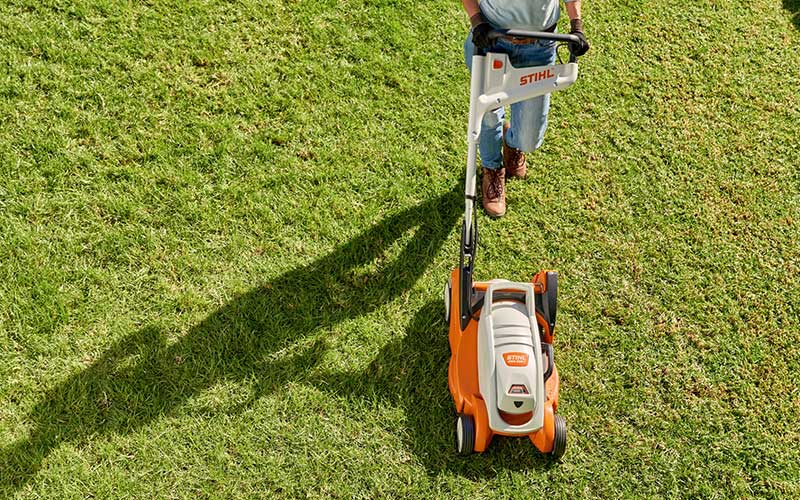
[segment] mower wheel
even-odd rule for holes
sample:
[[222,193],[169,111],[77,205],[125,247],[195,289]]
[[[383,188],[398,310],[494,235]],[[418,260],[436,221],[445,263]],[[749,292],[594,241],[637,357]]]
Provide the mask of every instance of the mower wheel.
[[558,277],[557,273],[553,271],[546,272],[546,301],[549,314],[549,320],[551,333],[554,331],[556,322],[557,310]]
[[474,452],[475,433],[474,421],[471,415],[459,414],[456,421],[456,450],[459,455],[468,455]]
[[551,456],[555,459],[559,459],[564,455],[566,446],[567,434],[567,429],[565,419],[560,415],[556,414],[554,417],[554,442],[553,449],[551,452]]
[[443,290],[443,295],[444,305],[445,309],[444,316],[445,323],[449,324],[450,319],[451,297],[452,284],[451,283],[451,278],[448,278]]

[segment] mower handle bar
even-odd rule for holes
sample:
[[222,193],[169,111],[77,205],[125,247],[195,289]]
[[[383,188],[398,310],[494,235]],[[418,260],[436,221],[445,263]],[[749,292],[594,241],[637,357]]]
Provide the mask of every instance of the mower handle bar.
[[580,40],[576,35],[568,34],[521,30],[514,29],[504,30],[493,29],[487,35],[490,40],[495,41],[505,36],[510,36],[518,38],[530,38],[565,42],[569,42],[570,58],[570,62],[576,62],[577,58],[572,51],[572,43],[579,44]]
[[559,33],[532,31],[511,29],[509,30],[500,30],[496,29],[490,31],[487,36],[492,40],[496,40],[504,36],[510,36],[520,38],[530,38],[569,42],[580,43],[580,39],[576,35]]

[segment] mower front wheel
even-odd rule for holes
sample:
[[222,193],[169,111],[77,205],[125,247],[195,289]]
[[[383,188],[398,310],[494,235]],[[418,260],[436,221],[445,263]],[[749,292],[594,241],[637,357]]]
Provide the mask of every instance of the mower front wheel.
[[559,459],[564,455],[566,447],[567,429],[565,419],[560,415],[556,414],[554,417],[554,442],[553,449],[551,452],[551,456],[555,459]]
[[474,452],[475,434],[474,420],[471,415],[459,414],[456,421],[456,450],[459,455],[468,455]]

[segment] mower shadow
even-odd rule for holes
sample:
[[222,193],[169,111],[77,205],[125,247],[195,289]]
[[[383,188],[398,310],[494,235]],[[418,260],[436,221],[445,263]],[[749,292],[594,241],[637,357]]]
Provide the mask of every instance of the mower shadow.
[[547,456],[539,453],[528,439],[495,437],[488,452],[464,457],[456,454],[454,444],[455,411],[447,386],[449,351],[447,327],[443,319],[443,304],[439,301],[432,301],[420,308],[407,326],[405,336],[386,345],[364,371],[322,373],[309,382],[335,395],[403,408],[409,428],[405,437],[407,445],[431,476],[446,472],[458,474],[470,479],[492,478],[501,470],[520,470],[547,469],[557,464]]
[[783,0],[783,6],[790,14],[792,18],[793,23],[797,29],[800,29],[800,0]]
[[[102,435],[128,433],[178,409],[189,399],[217,383],[255,381],[256,389],[254,397],[280,389],[288,380],[306,376],[326,347],[318,342],[287,358],[277,353],[314,332],[369,313],[410,289],[437,255],[461,216],[459,190],[455,190],[391,216],[317,261],[284,274],[240,296],[208,316],[176,342],[169,344],[165,332],[150,326],[128,335],[81,371],[46,392],[25,419],[30,429],[28,437],[0,450],[0,497],[8,496],[32,480],[50,453],[65,442],[80,445]],[[408,345],[391,346],[384,355],[391,357],[419,348],[425,356],[441,356],[440,342],[433,351],[422,338],[423,317],[417,317]],[[428,371],[412,367],[428,387],[446,387]],[[391,259],[386,256],[387,251],[408,239]],[[436,419],[445,419],[442,402],[437,402]],[[416,416],[420,427],[432,418],[427,414]],[[428,403],[418,397],[414,401],[424,409]],[[443,364],[433,366],[435,374],[440,375]],[[379,390],[388,395],[392,389],[391,384]]]

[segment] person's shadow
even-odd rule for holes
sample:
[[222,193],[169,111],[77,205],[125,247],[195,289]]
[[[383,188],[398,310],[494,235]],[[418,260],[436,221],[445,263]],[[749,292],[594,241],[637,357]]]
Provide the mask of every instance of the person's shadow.
[[796,28],[800,30],[800,0],[783,0],[783,7],[789,12],[792,17],[792,21]]
[[[176,342],[168,345],[166,333],[153,325],[132,333],[114,345],[85,369],[47,391],[24,420],[30,423],[28,437],[0,450],[0,497],[19,489],[35,476],[47,456],[64,442],[81,443],[100,435],[133,431],[174,410],[205,389],[223,381],[256,380],[253,399],[276,390],[292,378],[307,376],[326,346],[316,341],[307,349],[286,358],[276,355],[281,349],[316,331],[369,313],[411,288],[439,253],[445,239],[454,232],[461,214],[458,189],[390,217],[313,263],[288,272],[236,298],[204,319]],[[445,408],[446,384],[446,332],[424,332],[432,308],[426,307],[412,322],[405,341],[388,346],[380,356],[393,359],[410,353],[423,364],[409,366],[413,376],[421,377],[420,396],[409,395],[421,412],[430,410],[437,429],[428,430],[427,416],[414,410],[418,434],[429,438],[449,431],[449,427],[438,429]],[[370,383],[391,401],[409,394],[395,395],[394,374],[366,382],[352,379],[373,377],[368,374],[333,374],[319,386],[359,394],[362,383]]]

